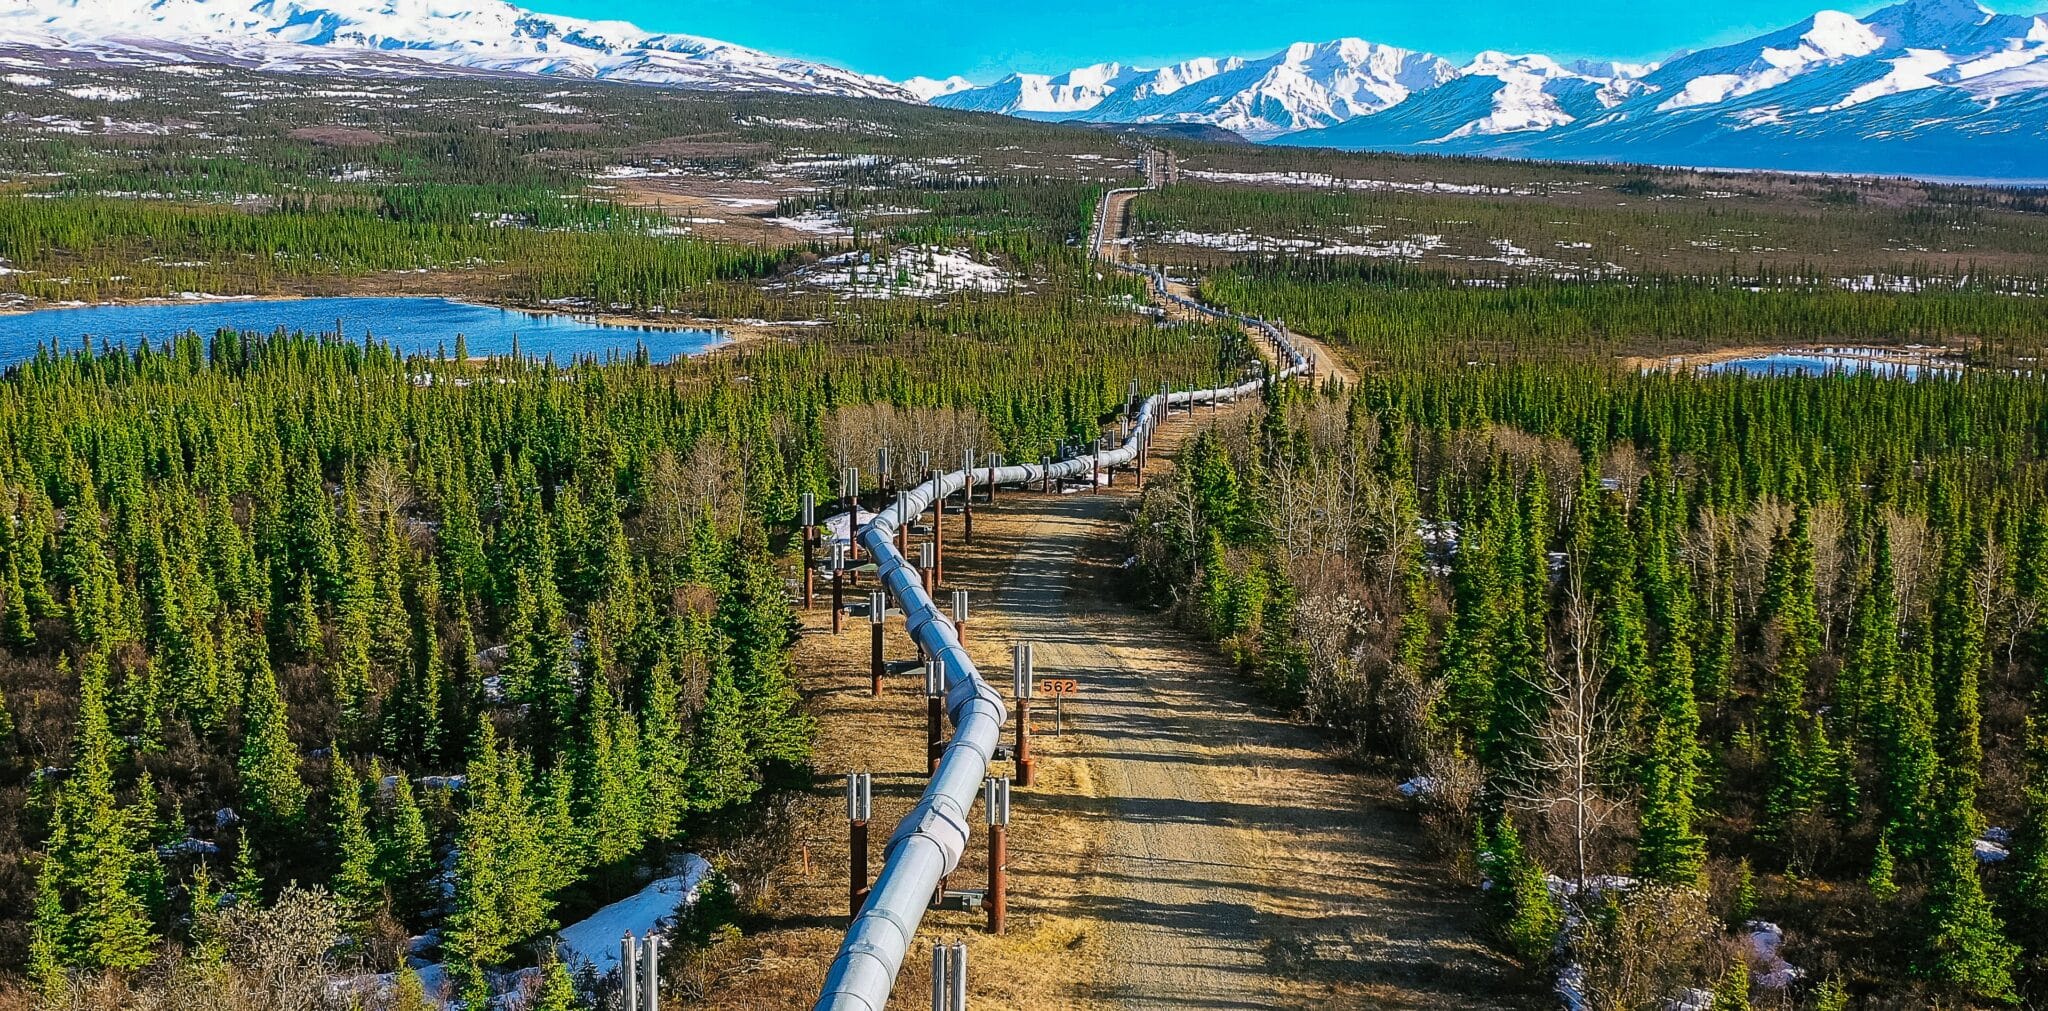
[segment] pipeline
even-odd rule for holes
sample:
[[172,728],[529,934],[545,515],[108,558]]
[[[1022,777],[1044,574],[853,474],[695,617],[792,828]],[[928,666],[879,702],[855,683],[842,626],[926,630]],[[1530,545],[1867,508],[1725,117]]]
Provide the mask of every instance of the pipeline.
[[[925,590],[918,572],[895,548],[896,528],[967,485],[970,472],[963,468],[933,478],[902,495],[861,529],[859,536],[876,563],[880,583],[901,608],[908,631],[929,656],[942,661],[946,677],[943,708],[954,730],[923,796],[892,833],[871,893],[848,929],[815,1006],[816,1011],[883,1011],[918,925],[942,877],[956,868],[969,840],[969,814],[1010,714],[999,693],[983,678],[962,645],[954,625]],[[1039,482],[1082,476],[1135,461],[1140,446],[1170,406],[1234,400],[1257,393],[1268,381],[1281,381],[1309,371],[1309,360],[1290,342],[1284,329],[1260,319],[1222,311],[1172,293],[1161,270],[1116,262],[1117,268],[1149,278],[1158,296],[1212,317],[1232,319],[1263,331],[1288,358],[1288,365],[1273,375],[1222,388],[1155,394],[1144,401],[1128,438],[1117,448],[1052,464],[976,468],[971,472],[975,486]],[[1091,255],[1099,256],[1112,196],[1144,190],[1138,186],[1105,192],[1090,234]]]

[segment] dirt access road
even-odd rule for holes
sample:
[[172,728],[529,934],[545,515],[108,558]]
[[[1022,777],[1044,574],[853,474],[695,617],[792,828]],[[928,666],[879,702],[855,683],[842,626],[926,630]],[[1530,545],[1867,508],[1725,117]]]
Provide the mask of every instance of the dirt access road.
[[[1526,1006],[1519,975],[1475,939],[1474,892],[1450,882],[1424,849],[1415,818],[1393,797],[1389,785],[1343,769],[1323,739],[1254,697],[1240,677],[1152,615],[1138,614],[1094,592],[1113,578],[1118,527],[1129,499],[1117,494],[1076,494],[1015,500],[1030,523],[996,599],[997,619],[1010,636],[1035,641],[1038,673],[1080,680],[1084,694],[1069,707],[1059,753],[1087,766],[1073,793],[1031,795],[1018,803],[1053,806],[1104,831],[1092,866],[1074,868],[1067,916],[1100,925],[1108,952],[1089,996],[1106,1006],[1139,1009],[1224,1009],[1330,1006],[1385,1008],[1500,1008]],[[1039,705],[1035,722],[1049,729],[1050,715]]]
[[[1112,263],[1133,263],[1134,240],[1129,237],[1129,204],[1139,194],[1127,192],[1111,193],[1104,210],[1106,227],[1102,231],[1101,244],[1096,251],[1098,258]],[[1340,380],[1348,387],[1357,381],[1357,372],[1320,340],[1290,331],[1290,337],[1315,360],[1318,378],[1329,374]],[[1175,295],[1199,301],[1198,294],[1191,285],[1181,281],[1168,280],[1168,289]],[[1162,306],[1170,318],[1192,318],[1195,314],[1180,305],[1167,304]]]

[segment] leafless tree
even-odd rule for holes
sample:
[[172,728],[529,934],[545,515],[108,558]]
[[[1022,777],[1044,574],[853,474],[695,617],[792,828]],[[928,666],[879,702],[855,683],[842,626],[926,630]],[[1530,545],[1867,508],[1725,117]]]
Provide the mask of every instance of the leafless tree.
[[1544,679],[1535,687],[1543,711],[1522,714],[1535,729],[1522,755],[1521,769],[1507,778],[1512,801],[1535,812],[1564,830],[1578,894],[1584,895],[1597,838],[1620,811],[1620,786],[1611,779],[1624,739],[1617,715],[1603,691],[1606,672],[1595,635],[1596,615],[1583,589],[1583,561],[1574,561],[1565,603],[1563,633],[1544,668]]

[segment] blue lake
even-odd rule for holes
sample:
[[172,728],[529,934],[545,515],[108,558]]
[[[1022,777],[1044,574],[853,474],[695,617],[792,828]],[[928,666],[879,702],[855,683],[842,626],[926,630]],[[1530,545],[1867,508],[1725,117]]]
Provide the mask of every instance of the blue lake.
[[279,329],[314,334],[338,332],[358,343],[367,335],[408,352],[454,354],[457,334],[463,335],[470,356],[508,354],[516,345],[522,356],[550,356],[564,364],[577,355],[632,355],[643,345],[652,361],[663,362],[708,350],[725,340],[715,331],[601,323],[571,315],[529,313],[430,297],[343,297],[281,300],[227,300],[48,309],[0,316],[0,366],[19,363],[56,339],[65,350],[76,349],[88,335],[98,344],[135,346],[143,338],[156,345],[191,331],[206,337],[223,328],[269,334]]
[[1736,372],[1753,375],[1817,376],[1838,373],[1866,373],[1889,378],[1916,379],[1923,374],[1948,375],[1960,370],[1958,366],[1931,361],[1921,362],[1875,358],[1854,352],[1833,354],[1780,353],[1713,363],[1700,367],[1703,372]]

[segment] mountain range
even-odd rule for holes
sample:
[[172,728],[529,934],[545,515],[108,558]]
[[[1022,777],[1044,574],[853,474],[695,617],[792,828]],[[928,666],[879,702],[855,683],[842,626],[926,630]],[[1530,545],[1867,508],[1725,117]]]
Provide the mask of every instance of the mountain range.
[[103,63],[213,62],[280,71],[406,75],[464,72],[594,79],[639,84],[722,90],[765,90],[920,101],[920,96],[888,80],[690,35],[649,33],[627,22],[583,20],[535,13],[501,0],[336,0],[327,4],[295,0],[0,0],[0,48],[66,62],[88,59]]
[[1054,75],[1015,73],[986,86],[931,92],[932,104],[1054,120],[1208,124],[1281,145],[1579,160],[1612,160],[1715,167],[1899,173],[1938,176],[2048,180],[2048,15],[1996,15],[1971,0],[1907,0],[1863,17],[1825,10],[1792,26],[1732,44],[1677,54],[1656,64],[1558,60],[1538,54],[1481,53],[1461,66],[1432,54],[1350,39],[1292,46],[1263,59],[1202,59],[1147,70],[1106,63]]
[[1272,144],[1576,160],[1614,160],[1714,167],[1822,170],[2038,180],[2048,178],[2048,15],[1996,15],[1971,0],[1907,0],[1862,17],[1831,10],[1755,38],[1639,64],[1488,51],[1464,61],[1353,38],[1297,43],[1261,59],[1222,55],[1144,69],[1111,62],[1050,74],[1017,72],[982,86],[958,77],[898,82],[696,36],[645,32],[628,23],[549,16],[491,0],[0,0],[0,59],[137,64],[202,61],[286,71],[404,75],[468,73],[530,75],[706,89],[780,91],[888,99],[1046,120],[1214,128]]

